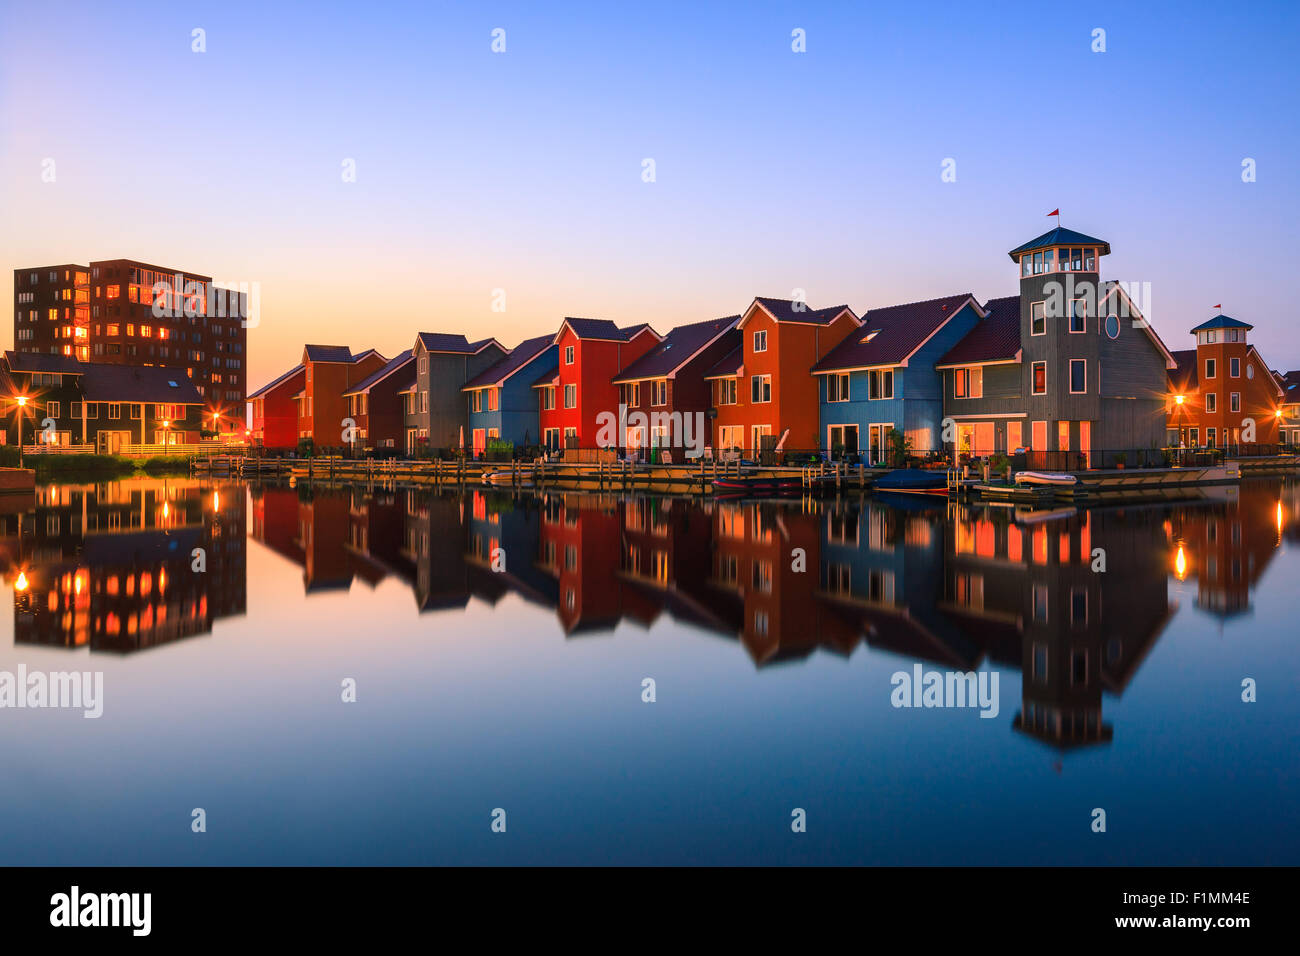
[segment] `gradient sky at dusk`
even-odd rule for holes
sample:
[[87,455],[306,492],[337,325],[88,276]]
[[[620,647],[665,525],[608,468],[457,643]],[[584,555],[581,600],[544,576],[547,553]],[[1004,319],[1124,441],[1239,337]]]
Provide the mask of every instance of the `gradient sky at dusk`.
[[[1254,340],[1272,367],[1300,368],[1300,340],[1292,314],[1300,145],[1300,8],[1295,4],[970,4],[895,4],[867,12],[856,4],[602,5],[473,4],[9,3],[0,8],[0,206],[4,207],[0,301],[11,304],[13,268],[125,256],[262,285],[262,325],[250,333],[250,390],[296,362],[305,340],[401,351],[420,329],[496,336],[507,345],[556,328],[566,313],[671,326],[737,312],[756,294],[788,296],[799,287],[813,306],[846,302],[858,310],[970,290],[982,299],[1016,292],[1016,273],[1005,252],[1053,224],[1044,214],[1060,206],[1063,224],[1112,242],[1103,277],[1152,282],[1152,321],[1171,349],[1192,347],[1188,329],[1213,314],[1212,305],[1256,325]],[[1106,28],[1108,53],[1090,52],[1093,28]],[[190,52],[192,28],[206,29],[207,53]],[[1258,182],[1241,182],[1242,158],[1258,161]],[[494,27],[507,30],[507,53],[489,51]],[[807,31],[807,54],[790,52],[793,28]],[[357,160],[357,183],[341,181],[343,159]],[[641,161],[655,159],[657,183],[641,182]],[[957,182],[941,182],[941,162],[956,159]],[[506,290],[507,312],[491,312],[493,289]],[[55,159],[57,182],[41,182],[43,159]],[[12,313],[6,310],[1,341],[12,348]]]

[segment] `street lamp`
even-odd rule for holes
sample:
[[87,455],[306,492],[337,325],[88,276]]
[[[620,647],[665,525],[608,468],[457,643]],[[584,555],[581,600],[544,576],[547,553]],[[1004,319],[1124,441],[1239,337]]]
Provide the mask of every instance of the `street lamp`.
[[18,407],[18,442],[20,454],[19,467],[22,468],[24,463],[23,454],[23,420],[25,413],[25,409],[28,400],[26,396],[18,396],[16,400]]

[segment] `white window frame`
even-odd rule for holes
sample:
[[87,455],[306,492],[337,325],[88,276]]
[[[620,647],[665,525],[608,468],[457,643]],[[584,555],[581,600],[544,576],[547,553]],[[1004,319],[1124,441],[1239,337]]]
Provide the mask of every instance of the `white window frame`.
[[754,330],[752,341],[752,352],[757,353],[767,351],[767,330]]
[[[1068,359],[1068,373],[1069,377],[1067,381],[1070,394],[1087,394],[1087,366],[1086,359]],[[1083,369],[1083,388],[1079,390],[1074,389],[1073,368],[1077,364],[1081,365]]]
[[[1048,388],[1047,361],[1035,361],[1031,363],[1031,396],[1043,396],[1047,394]],[[1041,365],[1044,373],[1043,378],[1043,390],[1039,391],[1035,390],[1035,368]]]

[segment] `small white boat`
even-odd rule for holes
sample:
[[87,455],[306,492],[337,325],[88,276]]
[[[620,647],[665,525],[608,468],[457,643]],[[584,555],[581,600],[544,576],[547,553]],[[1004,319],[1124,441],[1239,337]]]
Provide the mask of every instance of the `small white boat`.
[[[482,481],[486,484],[496,486],[511,485],[515,476],[509,471],[495,471],[482,474]],[[533,483],[531,473],[518,472],[518,487],[531,487]]]
[[1077,479],[1074,475],[1066,473],[1056,473],[1029,471],[1017,472],[1014,479],[1015,483],[1020,484],[1063,486],[1071,486],[1077,483]]

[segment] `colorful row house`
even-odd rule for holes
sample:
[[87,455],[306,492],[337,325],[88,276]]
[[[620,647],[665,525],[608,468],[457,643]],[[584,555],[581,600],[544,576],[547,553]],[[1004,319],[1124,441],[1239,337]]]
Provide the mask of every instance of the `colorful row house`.
[[821,428],[819,417],[819,378],[812,374],[813,366],[861,326],[861,321],[847,304],[814,310],[801,301],[756,297],[735,327],[740,333],[740,344],[704,375],[712,384],[714,407],[713,447],[719,457],[770,456],[778,451],[808,451],[819,447]]
[[461,390],[467,395],[470,449],[474,455],[479,456],[498,442],[500,446],[527,447],[540,442],[538,392],[532,387],[537,375],[555,373],[558,351],[551,335],[526,340],[467,382]]
[[820,381],[820,440],[833,457],[861,455],[869,465],[887,463],[903,454],[923,456],[941,448],[944,401],[942,376],[935,362],[971,331],[986,313],[970,293],[867,311],[860,326],[815,364],[812,370]]

